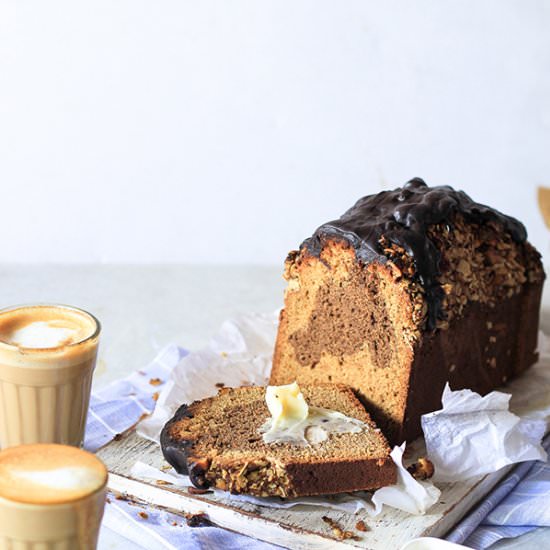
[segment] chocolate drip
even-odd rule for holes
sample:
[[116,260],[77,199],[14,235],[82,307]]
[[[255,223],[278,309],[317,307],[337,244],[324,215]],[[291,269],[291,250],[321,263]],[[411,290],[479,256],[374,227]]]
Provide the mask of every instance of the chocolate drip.
[[188,457],[192,452],[193,441],[176,437],[172,433],[173,426],[183,418],[193,418],[193,415],[189,409],[188,405],[184,404],[176,412],[174,416],[164,427],[161,433],[160,438],[161,447],[164,457],[169,464],[173,466],[178,473],[189,475]]
[[193,456],[193,452],[194,440],[181,437],[176,433],[173,433],[173,429],[183,418],[193,418],[193,413],[188,405],[184,404],[176,411],[174,416],[164,427],[161,433],[160,440],[162,452],[166,460],[178,473],[189,475],[190,480],[197,488],[206,489],[211,486],[205,475],[211,463],[206,459],[198,459]]
[[517,242],[524,242],[526,238],[526,229],[519,221],[485,205],[475,203],[464,191],[456,191],[449,186],[428,187],[422,179],[414,178],[401,188],[363,197],[339,219],[321,225],[311,237],[303,242],[301,248],[306,248],[311,255],[319,256],[325,242],[330,239],[348,242],[355,250],[356,257],[364,263],[388,261],[380,243],[381,237],[404,248],[414,261],[417,278],[424,288],[428,306],[427,329],[434,330],[437,319],[445,318],[441,306],[443,292],[438,282],[440,253],[428,236],[428,226],[441,223],[452,224],[453,217],[458,214],[473,223],[481,224],[492,221],[498,223]]

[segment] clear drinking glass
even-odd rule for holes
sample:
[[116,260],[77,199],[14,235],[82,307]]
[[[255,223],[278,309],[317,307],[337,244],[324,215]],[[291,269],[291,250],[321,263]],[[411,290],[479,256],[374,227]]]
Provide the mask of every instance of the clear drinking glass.
[[[28,443],[58,443],[79,446],[83,443],[93,373],[95,366],[101,328],[98,320],[91,314],[78,308],[62,305],[28,305],[0,310],[0,444],[1,448]],[[67,339],[49,344],[43,337],[52,334],[68,334]],[[18,336],[23,329],[27,331],[25,336]]]

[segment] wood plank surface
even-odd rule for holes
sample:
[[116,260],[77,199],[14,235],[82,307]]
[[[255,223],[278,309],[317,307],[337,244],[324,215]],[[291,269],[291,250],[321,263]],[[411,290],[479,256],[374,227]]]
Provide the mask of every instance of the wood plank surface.
[[[290,509],[275,509],[232,500],[229,495],[214,493],[195,495],[188,493],[186,488],[179,488],[156,484],[154,480],[141,480],[132,478],[131,469],[137,460],[158,469],[166,465],[159,446],[138,436],[131,430],[118,440],[111,443],[98,452],[98,456],[106,463],[110,471],[109,488],[117,493],[180,513],[206,513],[212,522],[225,528],[292,549],[307,549],[323,550],[331,548],[397,549],[413,538],[423,536],[442,536],[513,467],[504,468],[495,473],[473,478],[465,482],[438,484],[442,492],[439,502],[424,516],[415,516],[386,507],[380,515],[372,519],[364,510],[355,515],[319,507],[301,506]],[[358,540],[337,540],[328,524],[321,519],[325,515],[337,522],[342,529],[354,532]],[[422,440],[412,443],[412,456],[423,455]],[[357,531],[355,525],[362,519],[368,527],[368,532]]]

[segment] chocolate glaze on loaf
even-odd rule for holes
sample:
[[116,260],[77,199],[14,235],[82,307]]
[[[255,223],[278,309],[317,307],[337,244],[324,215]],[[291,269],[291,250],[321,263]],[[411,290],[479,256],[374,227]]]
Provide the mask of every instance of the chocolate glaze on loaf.
[[204,468],[202,468],[200,463],[193,461],[190,455],[193,443],[185,439],[174,440],[170,435],[170,427],[186,418],[193,418],[193,414],[188,405],[184,403],[176,412],[173,418],[166,424],[161,433],[160,439],[162,451],[165,458],[174,468],[178,473],[182,474],[189,475],[191,481],[196,487],[205,488],[209,486],[204,477]]
[[457,213],[470,222],[481,224],[491,221],[499,223],[515,242],[524,242],[527,236],[525,228],[521,222],[494,209],[475,202],[464,191],[457,191],[448,186],[428,187],[422,179],[414,178],[401,188],[363,197],[339,219],[321,225],[312,236],[302,243],[301,248],[318,257],[327,239],[345,241],[354,248],[357,259],[365,263],[376,261],[383,263],[387,261],[380,242],[382,237],[404,248],[415,262],[416,276],[424,288],[428,305],[427,330],[434,330],[437,320],[445,318],[441,305],[444,294],[438,281],[440,254],[428,235],[428,226],[441,223],[452,225],[453,218]]

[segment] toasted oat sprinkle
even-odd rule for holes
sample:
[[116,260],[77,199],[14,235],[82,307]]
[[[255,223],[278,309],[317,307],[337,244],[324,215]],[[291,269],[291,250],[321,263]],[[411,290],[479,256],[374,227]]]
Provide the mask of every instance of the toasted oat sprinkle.
[[355,528],[359,531],[364,532],[368,531],[369,529],[368,527],[363,520],[359,520],[356,524]]
[[213,491],[206,489],[201,489],[194,487],[188,487],[188,493],[195,495],[201,495],[213,493]]
[[[433,225],[428,230],[428,237],[436,247],[441,255],[439,265],[440,274],[437,279],[444,293],[442,308],[446,318],[437,320],[437,328],[444,330],[448,329],[450,320],[461,315],[468,302],[479,302],[493,307],[499,301],[519,293],[524,283],[540,281],[544,276],[541,266],[538,252],[528,243],[518,243],[495,222],[488,222],[482,225],[466,222],[461,215],[456,215],[450,222]],[[389,265],[397,279],[404,278],[410,281],[409,293],[413,303],[413,319],[420,328],[424,328],[428,306],[424,298],[425,292],[421,284],[416,280],[414,259],[408,254],[404,248],[394,243],[390,243],[382,236],[380,243],[386,256],[391,261]],[[413,339],[418,338],[420,331],[410,334]]]
[[429,478],[433,476],[434,472],[434,465],[429,459],[425,457],[421,457],[414,463],[407,468],[407,470],[415,479],[420,480],[424,480]]
[[187,526],[192,527],[201,527],[208,526],[212,525],[208,517],[205,513],[195,513],[197,514],[186,513],[184,515],[186,522]]
[[331,518],[327,516],[322,516],[322,520],[329,525],[333,533],[338,540],[349,540],[347,539],[356,540],[360,540],[360,538],[352,532],[343,529],[336,521]]

